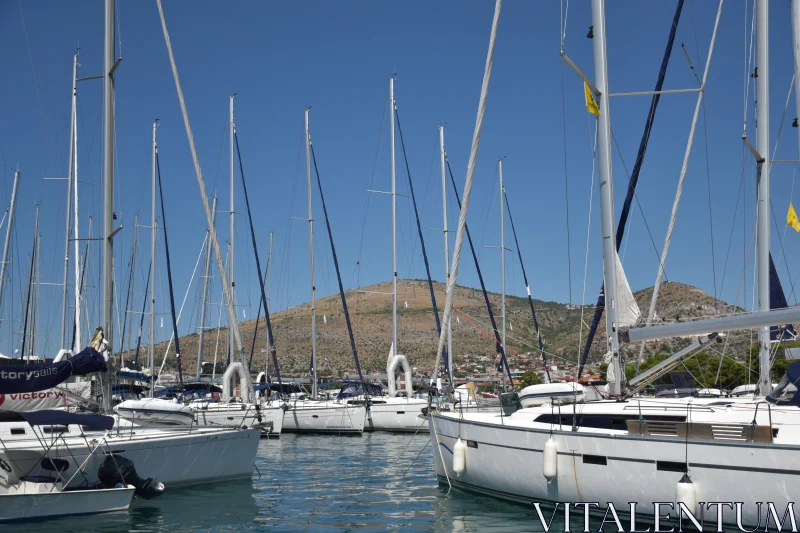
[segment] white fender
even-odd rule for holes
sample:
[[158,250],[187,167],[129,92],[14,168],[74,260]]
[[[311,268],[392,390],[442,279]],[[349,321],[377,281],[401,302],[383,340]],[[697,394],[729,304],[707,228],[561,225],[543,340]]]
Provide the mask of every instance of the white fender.
[[255,383],[258,384],[265,384],[267,383],[266,378],[266,373],[264,372],[260,372],[257,376]]
[[459,437],[453,448],[453,471],[459,476],[465,470],[466,464],[466,445]]
[[676,486],[676,510],[678,510],[678,505],[682,502],[691,513],[696,514],[697,505],[695,485],[686,473],[685,473]]
[[53,360],[54,363],[59,362],[63,360],[69,359],[73,354],[71,350],[63,349],[61,349]]
[[405,384],[407,397],[411,398],[413,394],[413,385],[411,369],[410,365],[405,355],[397,354],[393,354],[394,349],[393,344],[389,354],[387,369],[388,394],[391,398],[397,395],[397,379],[398,367],[402,367],[405,377]]
[[557,453],[558,451],[556,442],[551,436],[545,444],[543,452],[543,474],[549,484],[557,475]]
[[246,386],[247,381],[244,367],[241,362],[232,362],[223,375],[223,394],[222,399],[226,402],[230,401],[232,394],[231,380],[236,374],[239,379],[240,390],[242,391],[242,401],[245,403],[251,403],[251,399],[249,397],[249,390]]

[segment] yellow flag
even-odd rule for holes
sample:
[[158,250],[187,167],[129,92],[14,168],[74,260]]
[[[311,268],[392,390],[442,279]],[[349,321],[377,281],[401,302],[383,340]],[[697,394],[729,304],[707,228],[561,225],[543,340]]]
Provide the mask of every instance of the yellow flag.
[[589,112],[597,116],[600,116],[600,112],[599,108],[589,87],[588,83],[584,82],[586,106]]
[[787,215],[787,225],[791,226],[794,229],[798,232],[800,232],[800,220],[791,203],[790,204],[789,209]]

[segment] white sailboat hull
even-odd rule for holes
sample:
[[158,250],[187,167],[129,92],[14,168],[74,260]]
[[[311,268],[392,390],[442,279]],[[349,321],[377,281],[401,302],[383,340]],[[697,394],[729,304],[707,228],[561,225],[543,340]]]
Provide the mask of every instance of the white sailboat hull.
[[366,416],[365,431],[415,432],[421,430],[425,431],[428,427],[427,418],[422,418],[422,411],[429,404],[426,400],[411,398],[377,398],[371,401]]
[[[260,429],[221,429],[211,428],[130,426],[115,429],[109,434],[101,448],[103,452],[119,454],[133,461],[137,472],[141,478],[155,477],[168,487],[231,479],[251,477],[260,436]],[[77,435],[77,430],[75,437],[62,434],[67,444],[60,440],[47,451],[46,457],[65,459],[71,464],[67,472],[71,474],[91,455],[84,471],[89,482],[96,482],[98,469],[105,458],[104,454],[92,453],[90,447],[95,439],[102,439],[102,434],[87,433],[86,439]],[[9,482],[13,483],[16,477],[25,474],[35,467],[43,457],[44,451],[39,441],[29,438],[4,441],[12,473],[8,474]],[[70,486],[75,486],[84,481],[83,476],[77,475]],[[46,444],[50,445],[50,439],[45,439]]]
[[[0,522],[60,517],[68,516],[94,514],[127,510],[131,503],[135,488],[129,484],[126,488],[118,488],[98,490],[79,490],[62,492],[57,490],[50,492],[18,493],[0,494]],[[51,484],[41,484],[43,490],[54,485]]]
[[257,409],[251,404],[233,403],[229,404],[221,403],[207,403],[198,402],[191,404],[194,409],[195,424],[205,426],[240,427],[259,427],[262,431],[262,436],[276,437],[280,435],[283,425],[284,411],[281,407],[263,406]]
[[[758,525],[758,509],[754,501],[773,502],[779,516],[783,516],[789,502],[800,490],[800,446],[795,444],[745,442],[631,435],[621,431],[581,428],[573,433],[569,425],[529,423],[545,409],[520,411],[500,422],[500,414],[475,414],[441,413],[432,415],[431,434],[437,444],[433,450],[435,472],[439,482],[466,490],[526,504],[538,502],[612,502],[620,516],[629,516],[630,502],[639,502],[636,513],[638,519],[653,519],[654,502],[676,502],[676,485],[683,475],[688,457],[688,472],[694,484],[697,502],[745,502],[742,508],[742,524]],[[557,475],[550,484],[543,474],[543,450],[551,434],[557,446]],[[453,449],[458,436],[467,444],[465,469],[459,476],[453,472]],[[723,523],[736,526],[736,512],[725,508]],[[797,442],[794,428],[784,426],[779,431],[783,432]],[[705,511],[706,520],[716,515],[716,507]],[[767,512],[764,507],[761,514],[762,525]]]
[[290,404],[284,415],[283,422],[283,432],[334,433],[363,433],[367,414],[366,407],[328,402],[299,401]]
[[191,424],[194,420],[194,413],[191,407],[178,403],[158,398],[143,398],[123,401],[114,407],[114,411],[121,417],[134,423],[169,424]]

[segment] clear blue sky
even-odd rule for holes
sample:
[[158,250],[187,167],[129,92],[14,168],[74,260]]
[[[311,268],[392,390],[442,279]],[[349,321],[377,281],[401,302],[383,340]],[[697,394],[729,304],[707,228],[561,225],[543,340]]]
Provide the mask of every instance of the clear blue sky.
[[[237,121],[262,262],[266,262],[269,229],[275,232],[273,311],[308,301],[307,224],[289,218],[305,216],[305,172],[302,140],[303,108],[311,105],[311,127],[346,287],[357,287],[356,262],[361,258],[360,285],[391,279],[390,199],[372,194],[365,214],[365,189],[389,189],[388,75],[397,72],[396,93],[434,278],[443,280],[442,235],[428,229],[442,227],[436,125],[446,122],[446,145],[459,185],[463,187],[494,2],[181,2],[166,0],[164,6],[208,190],[217,190],[221,210],[228,207],[227,96],[236,92]],[[534,297],[546,300],[581,303],[591,182],[593,118],[585,112],[581,82],[569,68],[563,69],[565,113],[562,119],[562,63],[559,57],[559,3],[506,0],[503,7],[469,219],[490,291],[500,290],[499,251],[482,247],[500,244],[496,159],[505,155],[504,175]],[[23,169],[14,239],[10,284],[3,304],[0,352],[16,349],[36,202],[42,206],[41,282],[61,281],[65,184],[41,179],[66,176],[72,54],[80,43],[81,77],[101,74],[104,8],[102,1],[21,3],[10,1],[0,3],[1,84],[2,206],[9,202],[14,166]],[[125,228],[116,242],[118,288],[124,297],[135,213],[149,224],[151,120],[160,118],[159,147],[165,189],[177,303],[183,299],[205,232],[205,221],[155,2],[119,1],[119,37],[124,60],[117,72],[117,141],[116,210]],[[730,1],[725,4],[709,78],[705,111],[698,128],[667,268],[668,279],[693,284],[714,295],[708,198],[710,174],[717,294],[732,303],[739,290],[754,217],[755,172],[751,158],[743,168],[741,139],[750,2]],[[607,8],[609,75],[612,93],[653,89],[676,2],[609,1]],[[663,243],[696,98],[695,93],[662,97],[637,193],[659,253]],[[102,82],[89,80],[79,86],[80,227],[85,236],[89,217],[101,218],[101,136]],[[665,88],[697,87],[680,46],[683,41],[698,72],[704,66],[717,6],[711,1],[686,2]],[[649,96],[612,99],[611,123],[622,155],[613,151],[617,203],[620,209],[650,102]],[[776,138],[792,73],[790,3],[774,2],[771,9],[771,133]],[[634,206],[623,258],[633,290],[652,286],[659,263],[638,206]],[[796,233],[787,234],[788,272],[778,256],[795,171],[792,165],[776,165],[772,177],[773,206],[781,229],[774,231],[772,249],[785,284],[800,278]],[[236,240],[239,316],[255,316],[258,287],[246,218],[238,215]],[[424,270],[409,200],[398,197],[399,276],[423,278]],[[587,73],[592,74],[592,42],[585,37],[591,18],[589,2],[573,1],[569,7],[566,51]],[[40,345],[49,357],[57,350],[60,327],[60,288],[40,286]],[[602,279],[596,182],[589,238],[586,303],[594,303]],[[316,191],[317,285],[321,295],[335,292],[335,278]],[[797,130],[788,127],[796,113],[791,100],[777,158],[797,159]],[[567,134],[572,285],[568,276],[563,127]],[[523,296],[525,291],[516,255],[508,254],[508,292]],[[97,245],[89,264],[91,325],[97,321]],[[182,334],[195,326],[197,290],[192,287],[180,327]],[[162,313],[168,310],[163,254],[160,250],[157,299]],[[140,308],[147,262],[137,267],[135,307]],[[458,281],[476,287],[477,279],[467,255]],[[408,191],[398,138],[398,192]],[[738,303],[752,302],[752,268]],[[754,140],[752,84],[747,108],[749,133]],[[219,239],[228,240],[227,215],[220,214]],[[159,340],[170,336],[167,316],[157,327]],[[140,257],[149,257],[149,240],[141,235]],[[237,212],[245,212],[237,173]],[[451,228],[456,226],[456,205],[450,196]],[[734,215],[736,219],[727,267],[726,260]],[[744,170],[744,195],[735,211]],[[508,223],[506,245],[513,248]]]

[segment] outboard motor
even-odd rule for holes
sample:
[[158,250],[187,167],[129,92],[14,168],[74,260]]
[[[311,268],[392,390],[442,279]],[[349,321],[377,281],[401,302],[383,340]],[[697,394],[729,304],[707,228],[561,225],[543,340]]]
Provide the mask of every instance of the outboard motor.
[[151,499],[162,494],[164,490],[164,484],[153,478],[142,479],[137,475],[133,461],[120,455],[114,454],[106,457],[98,471],[98,478],[103,487],[108,488],[113,488],[119,483],[129,484],[135,487],[135,494],[144,499]]
[[502,410],[505,416],[508,416],[512,414],[522,407],[519,398],[519,394],[515,392],[508,392],[506,393],[501,393],[500,397]]

